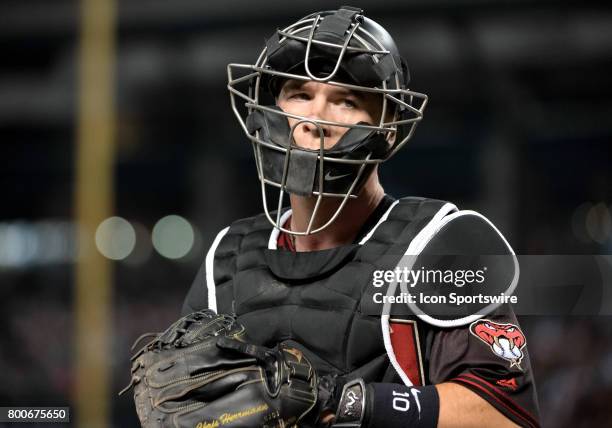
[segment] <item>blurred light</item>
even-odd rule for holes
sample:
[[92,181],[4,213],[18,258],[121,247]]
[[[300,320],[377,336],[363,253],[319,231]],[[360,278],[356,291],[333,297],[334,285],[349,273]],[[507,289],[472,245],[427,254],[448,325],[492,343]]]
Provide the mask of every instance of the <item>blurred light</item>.
[[69,222],[59,222],[43,221],[35,225],[36,234],[40,237],[39,242],[39,247],[40,253],[37,257],[42,264],[49,264],[65,262],[71,262],[75,260],[76,252],[75,238],[76,234],[73,224]]
[[593,205],[589,202],[586,202],[577,207],[574,212],[572,216],[572,229],[574,234],[581,242],[586,243],[591,241],[586,229],[586,217]]
[[591,239],[601,244],[605,243],[609,237],[612,230],[612,217],[606,204],[601,202],[591,207],[586,216],[586,230]]
[[115,216],[106,219],[100,223],[96,231],[95,238],[96,245],[101,254],[110,259],[115,260],[121,260],[127,257],[133,251],[136,241],[136,235],[133,226],[126,220],[120,217]]
[[172,259],[177,259],[183,257],[189,253],[193,246],[194,242],[194,231],[192,226],[185,218],[175,215],[169,215],[161,219],[155,224],[152,234],[152,240],[154,248],[163,256]]
[[74,227],[72,223],[64,221],[45,221],[32,223],[19,221],[20,222],[0,223],[0,267],[16,268],[72,262],[75,256],[74,233]]
[[16,223],[3,224],[0,228],[0,264],[7,266],[21,266],[28,265],[36,256],[38,244],[38,240],[31,224],[18,222]]

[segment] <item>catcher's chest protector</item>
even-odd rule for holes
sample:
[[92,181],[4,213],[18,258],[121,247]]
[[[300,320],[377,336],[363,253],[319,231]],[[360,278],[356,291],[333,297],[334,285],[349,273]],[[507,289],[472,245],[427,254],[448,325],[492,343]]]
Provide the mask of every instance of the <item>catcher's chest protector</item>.
[[405,198],[398,201],[363,243],[321,251],[297,253],[269,249],[273,229],[264,215],[237,221],[231,225],[227,233],[219,243],[214,255],[213,276],[216,287],[217,309],[219,313],[235,313],[246,328],[252,341],[263,345],[272,346],[282,342],[299,343],[319,371],[343,374],[354,372],[369,380],[381,380],[389,365],[381,332],[380,315],[374,315],[372,278],[375,270],[395,268],[413,239],[434,216],[451,205],[443,201],[420,198]]

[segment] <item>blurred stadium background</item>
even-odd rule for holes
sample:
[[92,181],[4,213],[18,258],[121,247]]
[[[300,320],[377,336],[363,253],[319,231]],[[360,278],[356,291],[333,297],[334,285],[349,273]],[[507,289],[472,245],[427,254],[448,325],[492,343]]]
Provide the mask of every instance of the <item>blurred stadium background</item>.
[[[0,405],[71,405],[73,425],[88,427],[129,427],[138,425],[130,396],[115,396],[129,379],[129,346],[142,332],[162,330],[179,315],[182,300],[214,234],[232,220],[261,211],[252,154],[231,113],[225,87],[227,62],[252,62],[271,31],[313,11],[347,3],[324,1],[267,1],[55,0],[3,0],[0,4],[0,43],[3,61],[0,70],[0,262]],[[606,2],[443,0],[353,1],[390,30],[412,69],[412,88],[430,95],[429,106],[412,142],[381,170],[386,191],[397,196],[418,195],[449,199],[464,208],[480,210],[496,223],[519,254],[610,254],[612,247],[612,10]],[[530,346],[545,427],[612,427],[612,319],[608,317],[525,317],[522,321]]]

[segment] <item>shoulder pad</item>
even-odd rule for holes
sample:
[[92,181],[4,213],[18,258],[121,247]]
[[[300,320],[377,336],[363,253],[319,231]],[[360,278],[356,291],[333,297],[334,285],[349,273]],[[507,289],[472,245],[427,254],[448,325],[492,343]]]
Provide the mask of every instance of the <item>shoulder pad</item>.
[[[401,291],[415,296],[416,303],[407,303],[410,311],[427,323],[441,327],[455,327],[468,324],[488,314],[504,303],[508,303],[507,296],[511,296],[517,286],[519,275],[519,267],[517,258],[513,250],[498,229],[484,216],[474,211],[465,211],[453,212],[422,230],[415,238],[398,267],[411,269],[419,278],[410,282],[399,282]],[[438,296],[443,300],[427,299],[420,296]]]

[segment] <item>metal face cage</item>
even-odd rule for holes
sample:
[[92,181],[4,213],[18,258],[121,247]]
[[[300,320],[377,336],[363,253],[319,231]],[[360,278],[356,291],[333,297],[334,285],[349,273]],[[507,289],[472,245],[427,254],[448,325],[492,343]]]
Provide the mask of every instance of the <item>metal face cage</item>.
[[[307,17],[277,32],[279,45],[295,40],[305,44],[305,55],[303,61],[304,74],[275,70],[269,63],[267,46],[262,50],[255,64],[231,64],[227,65],[228,85],[232,109],[246,136],[252,142],[265,214],[272,225],[284,232],[294,235],[308,235],[322,231],[335,221],[350,198],[356,198],[358,193],[357,184],[365,178],[364,173],[367,167],[381,163],[390,158],[408,142],[422,116],[428,99],[426,95],[405,88],[401,79],[401,69],[397,69],[389,78],[374,86],[366,86],[334,80],[342,66],[343,59],[347,53],[365,54],[371,57],[373,66],[392,54],[378,38],[367,29],[367,22],[372,22],[359,13],[354,16],[341,44],[317,39],[315,33],[322,23],[334,15],[322,12]],[[267,90],[263,81],[273,78],[320,82],[354,91],[381,94],[382,112],[378,124],[347,123],[311,118],[292,114],[262,103],[262,97]],[[307,152],[316,157],[318,169],[315,179],[318,185],[309,196],[317,198],[306,229],[302,231],[291,230],[281,224],[281,210],[285,194],[290,193],[286,187],[292,153]],[[385,156],[373,157],[371,153],[360,159],[349,159],[337,157],[324,148],[324,133],[322,125],[346,128],[359,128],[381,133],[390,144]],[[247,117],[257,111],[273,115],[278,115],[296,120],[282,145],[262,139],[259,131],[249,132]],[[347,164],[356,166],[352,182],[344,192],[326,192],[324,174],[325,165]],[[332,71],[323,76],[314,74],[311,68],[311,48],[315,45],[337,51]],[[304,123],[309,123],[318,128],[320,143],[318,150],[314,150],[298,147],[293,137],[296,127]],[[284,154],[282,179],[273,179],[264,173],[262,152],[265,148]],[[319,226],[315,227],[315,220],[323,198],[333,198],[340,201],[334,213]],[[268,187],[278,188],[278,203],[274,214],[268,207]]]

